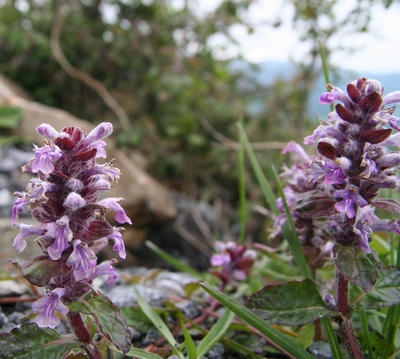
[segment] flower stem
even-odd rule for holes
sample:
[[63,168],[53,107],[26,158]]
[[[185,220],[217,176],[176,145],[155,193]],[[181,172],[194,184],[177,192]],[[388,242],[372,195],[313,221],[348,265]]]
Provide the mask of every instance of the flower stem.
[[90,359],[102,359],[101,354],[98,349],[95,345],[91,343],[91,337],[81,317],[80,313],[70,311],[67,315],[72,329],[76,336],[78,340],[82,343],[82,347],[88,355]]
[[348,302],[348,281],[339,271],[337,282],[337,297],[338,309],[342,315],[339,320],[340,322],[340,327],[346,343],[348,349],[353,359],[363,359],[364,357],[360,347],[357,339],[354,333],[350,320],[351,313],[350,312]]
[[349,313],[348,298],[348,282],[346,278],[339,272],[338,274],[337,283],[337,298],[338,308],[340,312],[345,318],[349,318],[350,317]]
[[72,328],[75,334],[80,342],[86,344],[90,343],[91,339],[90,340],[90,335],[84,323],[80,314],[80,313],[70,311],[69,313],[68,311],[68,317]]

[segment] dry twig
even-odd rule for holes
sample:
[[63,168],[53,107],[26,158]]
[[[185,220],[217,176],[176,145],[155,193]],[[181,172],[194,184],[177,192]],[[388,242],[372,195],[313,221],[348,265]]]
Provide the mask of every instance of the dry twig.
[[124,129],[127,130],[133,128],[125,111],[118,103],[102,83],[93,78],[88,74],[74,67],[65,56],[60,45],[60,35],[62,26],[70,11],[70,7],[65,5],[60,8],[53,24],[51,32],[50,44],[53,55],[64,70],[68,74],[72,77],[84,83],[98,93],[98,94],[116,116]]

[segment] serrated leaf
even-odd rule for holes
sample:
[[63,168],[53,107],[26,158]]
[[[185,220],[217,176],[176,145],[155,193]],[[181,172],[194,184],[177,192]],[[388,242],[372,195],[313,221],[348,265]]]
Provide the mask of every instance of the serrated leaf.
[[74,349],[80,348],[80,343],[76,341],[72,335],[62,335],[54,329],[46,328],[40,328],[34,323],[23,324],[19,329],[14,329],[9,333],[0,334],[0,357],[3,359],[29,359],[46,358],[63,359]]
[[118,307],[115,306],[104,294],[100,293],[96,296],[91,292],[82,297],[78,300],[68,304],[69,309],[74,312],[78,312],[93,316],[99,326],[99,329],[104,336],[108,339],[119,349],[125,353],[128,352],[131,346],[130,339],[130,334],[125,317],[121,313]]
[[377,280],[379,271],[382,266],[382,263],[377,255],[374,251],[372,253],[368,254],[363,251],[358,247],[350,246],[352,247],[347,247],[338,245],[333,248],[335,265],[345,278],[353,284],[362,288],[364,292],[368,293],[372,290]]
[[21,268],[23,276],[32,284],[41,287],[43,287],[49,284],[50,280],[54,279],[54,277],[67,275],[71,271],[71,267],[66,265],[66,261],[62,259],[68,255],[66,253],[61,259],[56,261],[51,259],[46,255],[41,255],[33,257],[29,260],[24,263]]
[[373,290],[366,294],[354,287],[350,292],[350,303],[353,308],[362,310],[369,309],[378,309],[382,307],[395,305],[400,303],[400,270],[396,267],[384,267],[379,271],[378,278],[374,287]]
[[283,284],[266,286],[259,291],[251,295],[246,303],[246,307],[250,309],[267,321],[275,324],[288,325],[301,325],[310,323],[322,317],[333,313],[326,305],[320,295],[316,285],[310,278],[299,282],[294,281]]

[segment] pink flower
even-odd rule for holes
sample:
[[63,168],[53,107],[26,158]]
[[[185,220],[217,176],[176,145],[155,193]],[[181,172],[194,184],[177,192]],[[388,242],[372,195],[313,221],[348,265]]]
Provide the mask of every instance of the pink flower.
[[69,226],[69,222],[70,220],[68,216],[64,216],[55,222],[50,224],[47,232],[45,236],[47,237],[51,237],[55,238],[54,243],[46,249],[50,257],[54,260],[58,260],[61,256],[64,250],[70,247],[70,242],[73,236],[73,234]]
[[70,311],[67,306],[61,302],[61,297],[65,294],[66,290],[62,288],[57,288],[47,292],[46,296],[45,296],[33,303],[32,308],[35,311],[41,312],[36,318],[36,322],[39,327],[45,327],[54,328],[60,323],[60,319],[57,316],[55,312],[58,312],[65,315]]
[[33,173],[41,172],[44,174],[48,174],[54,171],[55,168],[53,162],[61,158],[63,154],[59,147],[53,144],[50,144],[40,148],[34,144],[35,157],[31,164],[31,169]]
[[119,197],[120,198],[107,198],[99,201],[97,204],[103,206],[107,207],[112,210],[117,212],[115,216],[115,220],[119,223],[127,223],[132,224],[132,223],[131,219],[127,216],[124,210],[119,203],[123,201],[123,198]]
[[20,229],[20,232],[14,240],[13,245],[15,247],[17,252],[20,253],[26,248],[26,242],[23,238],[33,235],[39,236],[43,235],[45,231],[43,229],[36,227],[32,225],[28,225],[20,223],[15,225]]
[[73,266],[73,271],[75,279],[78,281],[86,279],[93,275],[97,263],[97,259],[96,255],[88,246],[84,244],[79,240],[74,240],[72,243],[74,249],[67,261],[67,266]]
[[358,189],[354,186],[350,186],[342,190],[338,190],[334,191],[334,196],[337,198],[342,198],[342,201],[336,203],[335,206],[336,210],[341,213],[346,213],[348,218],[353,218],[356,214],[354,206],[357,205],[361,207],[368,205],[368,202],[359,194]]

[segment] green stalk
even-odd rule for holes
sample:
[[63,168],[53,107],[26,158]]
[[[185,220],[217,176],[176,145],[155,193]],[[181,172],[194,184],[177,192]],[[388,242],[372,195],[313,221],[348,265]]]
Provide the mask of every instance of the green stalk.
[[360,311],[361,321],[362,319],[362,324],[364,335],[364,339],[367,347],[368,355],[369,358],[373,358],[373,354],[372,347],[370,340],[369,333],[368,318],[368,314],[364,311]]
[[244,138],[243,132],[239,131],[239,138],[238,161],[238,174],[239,186],[240,208],[240,228],[239,243],[244,245],[246,231],[246,227],[248,219],[247,206],[246,196],[245,173],[245,162],[244,143],[245,139]]
[[287,203],[279,177],[274,167],[272,165],[272,170],[278,189],[279,194],[283,201],[289,225],[290,231],[289,235],[286,238],[289,244],[292,253],[303,277],[313,280],[312,274],[307,262],[304,256],[298,236],[292,215]]
[[[327,62],[326,57],[325,51],[320,41],[318,41],[319,47],[319,51],[322,63],[323,70],[326,83],[326,84],[330,84],[330,78],[328,66]],[[333,102],[330,106],[332,112],[334,110],[334,106]],[[328,90],[329,91],[330,91],[329,87]]]
[[279,211],[276,205],[276,198],[274,193],[270,185],[265,176],[258,160],[249,141],[246,133],[241,123],[236,123],[242,136],[243,144],[250,161],[252,167],[265,198],[271,210],[275,214],[279,214]]

